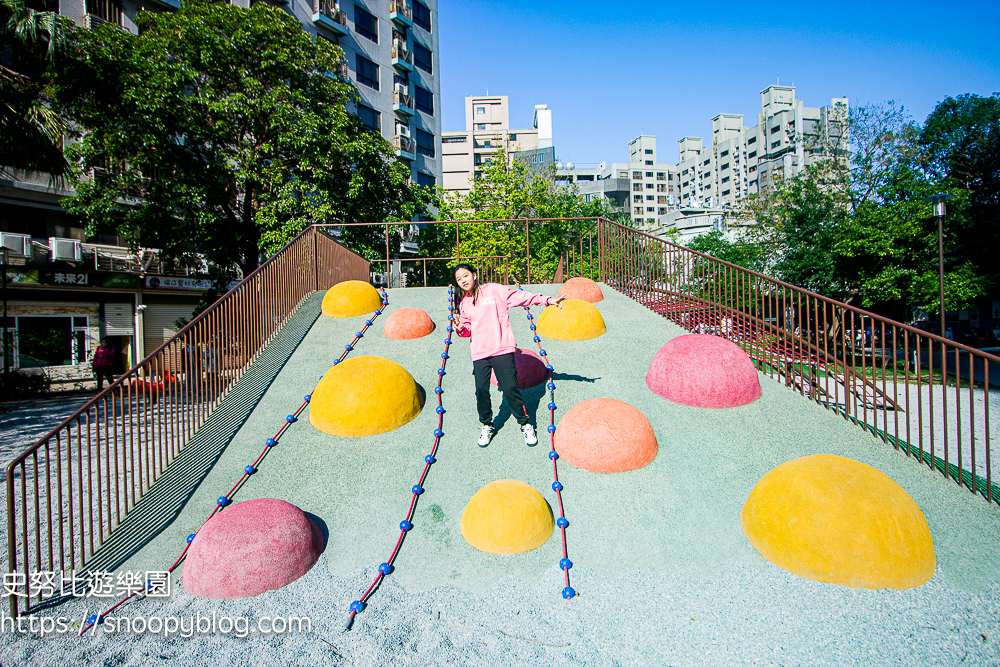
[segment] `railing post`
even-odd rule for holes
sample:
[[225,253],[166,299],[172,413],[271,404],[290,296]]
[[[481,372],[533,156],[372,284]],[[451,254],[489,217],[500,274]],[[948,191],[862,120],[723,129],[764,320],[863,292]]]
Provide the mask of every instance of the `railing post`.
[[319,255],[318,240],[319,230],[316,225],[312,225],[312,254],[313,276],[313,291],[317,291],[320,289],[319,274]]
[[530,238],[529,221],[525,220],[526,253],[526,273],[525,282],[530,284]]

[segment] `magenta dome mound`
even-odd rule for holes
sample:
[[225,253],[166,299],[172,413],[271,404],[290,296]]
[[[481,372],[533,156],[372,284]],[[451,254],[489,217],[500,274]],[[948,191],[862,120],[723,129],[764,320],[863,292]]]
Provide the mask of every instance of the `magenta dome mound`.
[[186,591],[200,598],[229,599],[256,596],[266,591],[280,588],[298,579],[315,565],[323,548],[323,536],[318,526],[297,507],[283,500],[266,498],[240,502],[221,511],[204,524],[194,538],[183,566],[182,585]]
[[[545,381],[549,374],[540,356],[531,350],[515,348],[514,357],[517,376],[517,385],[519,389],[533,387]],[[491,382],[492,386],[498,386],[496,375],[491,371]]]
[[706,334],[688,334],[672,339],[657,352],[650,365],[646,378],[646,385],[657,394],[669,400],[689,406],[711,408],[729,408],[748,404],[758,399],[762,393],[757,370],[745,352],[737,345],[723,338]]

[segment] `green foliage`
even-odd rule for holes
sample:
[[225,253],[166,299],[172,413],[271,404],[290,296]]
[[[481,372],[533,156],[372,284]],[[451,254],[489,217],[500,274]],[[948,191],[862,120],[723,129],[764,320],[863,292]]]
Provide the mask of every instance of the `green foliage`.
[[70,166],[62,152],[62,140],[66,127],[62,119],[50,106],[47,84],[54,72],[67,58],[71,58],[75,32],[72,22],[54,12],[38,12],[25,7],[23,0],[0,0],[0,53],[4,53],[7,64],[0,66],[0,165],[18,169],[48,172],[57,178],[69,174]]
[[2,375],[3,381],[0,385],[0,401],[6,401],[32,398],[47,394],[50,389],[50,380],[43,372],[19,372],[11,372]]
[[[82,47],[87,63],[59,79],[60,106],[83,131],[71,154],[81,165],[74,178],[78,195],[64,204],[94,227],[109,219],[118,220],[118,231],[138,245],[163,249],[167,258],[191,263],[200,251],[214,267],[210,275],[218,286],[256,269],[262,252],[273,253],[311,223],[374,221],[411,213],[420,203],[408,183],[409,169],[395,160],[391,146],[347,110],[357,97],[352,85],[336,76],[343,62],[342,50],[323,39],[314,40],[286,13],[260,2],[246,10],[226,3],[190,0],[176,13],[140,13],[138,37],[106,25],[87,34]],[[375,241],[359,234],[358,247],[369,250]]]
[[[556,185],[554,167],[540,170],[513,156],[506,145],[501,144],[499,150],[482,169],[482,177],[474,181],[472,188],[466,195],[437,191],[438,218],[445,220],[488,220],[492,222],[461,224],[459,247],[461,256],[509,256],[512,279],[524,282],[546,282],[553,277],[560,257],[569,247],[584,238],[593,226],[593,220],[576,220],[572,218],[621,217],[622,212],[601,196],[587,202],[575,186]],[[431,225],[421,234],[421,246],[428,254],[455,253],[455,228],[449,225]],[[526,238],[530,246],[530,277],[528,271]],[[524,219],[547,218],[555,220],[529,223]]]

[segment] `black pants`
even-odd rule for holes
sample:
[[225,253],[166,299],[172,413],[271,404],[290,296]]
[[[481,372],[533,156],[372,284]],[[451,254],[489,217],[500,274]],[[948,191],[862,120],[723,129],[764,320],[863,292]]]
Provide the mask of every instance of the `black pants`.
[[110,385],[114,380],[111,368],[93,368],[97,381],[97,388],[100,392],[103,388],[103,382],[105,377]]
[[512,415],[520,425],[528,424],[529,419],[521,394],[517,386],[517,375],[513,352],[506,354],[473,361],[473,372],[475,379],[477,405],[480,422],[485,425],[491,425],[493,420],[490,392],[491,370],[495,373],[499,384]]

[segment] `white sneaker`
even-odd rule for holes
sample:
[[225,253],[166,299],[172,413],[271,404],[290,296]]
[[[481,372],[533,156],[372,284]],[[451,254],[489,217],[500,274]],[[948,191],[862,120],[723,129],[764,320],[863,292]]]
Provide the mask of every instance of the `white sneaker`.
[[481,447],[485,447],[489,445],[493,436],[494,432],[494,428],[490,425],[483,425],[479,439],[477,444]]
[[528,446],[533,446],[537,445],[538,441],[533,427],[530,423],[520,426],[525,439],[525,444]]

